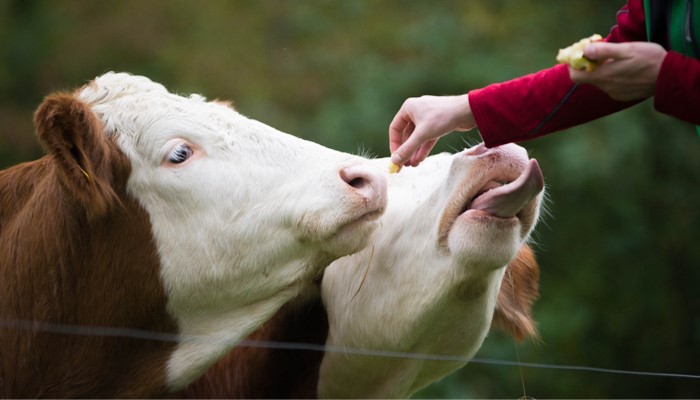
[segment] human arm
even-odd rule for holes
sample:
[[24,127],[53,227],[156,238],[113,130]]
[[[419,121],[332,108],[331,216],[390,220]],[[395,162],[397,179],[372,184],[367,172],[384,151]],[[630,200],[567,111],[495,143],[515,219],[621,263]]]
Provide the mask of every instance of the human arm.
[[654,107],[657,111],[700,126],[700,61],[680,54],[670,50],[664,59],[659,74],[654,94]]
[[453,131],[467,131],[477,127],[486,146],[493,147],[507,143],[525,141],[556,131],[584,123],[628,107],[639,101],[621,102],[612,99],[601,90],[591,85],[579,85],[572,83],[566,65],[557,66],[513,80],[484,87],[460,96],[425,96],[407,99],[392,121],[389,129],[391,160],[396,165],[416,166],[426,158],[439,138]]
[[[563,65],[558,65],[539,72],[501,83],[494,84],[470,92],[466,98],[468,106],[460,111],[474,121],[486,145],[492,147],[511,142],[526,141],[556,131],[575,126],[612,113],[636,104],[639,100],[622,102],[614,100],[601,90],[591,85],[576,84],[571,81],[567,67]],[[617,23],[605,40],[611,42],[642,41],[646,39],[643,4],[642,0],[631,0],[618,12]],[[407,165],[415,165],[423,159],[434,145],[436,140],[447,132],[437,131],[429,127],[423,129],[419,121],[415,142],[399,149],[399,156],[392,156],[392,161],[396,164],[411,160]],[[400,136],[395,133],[391,147],[392,154],[398,149],[398,145],[409,141],[411,130]],[[433,141],[415,155],[412,150],[420,148],[424,141]],[[403,113],[403,118],[410,118],[410,114]]]
[[639,100],[626,102],[617,101],[611,98],[601,90],[592,85],[575,84],[570,80],[567,65],[558,65],[551,68],[504,83],[492,85],[470,92],[471,108],[482,138],[487,147],[493,147],[507,143],[526,141],[591,121],[629,107],[639,102]]
[[589,45],[585,50],[586,57],[593,60],[601,60],[601,65],[593,71],[589,72],[569,68],[570,76],[573,82],[592,84],[607,93],[611,98],[622,101],[654,97],[654,108],[658,111],[700,126],[700,61],[665,49],[656,43],[640,42],[630,42],[628,43],[597,43]]
[[[482,89],[473,90],[469,94],[471,109],[483,140],[487,146],[491,147],[506,143],[530,140],[554,132],[585,123],[629,107],[640,102],[643,98],[626,101],[615,100],[602,90],[593,85],[572,82],[567,65],[557,65],[550,68],[506,82],[490,85]],[[617,23],[605,39],[605,44],[641,41],[646,40],[643,0],[631,0],[617,13]]]

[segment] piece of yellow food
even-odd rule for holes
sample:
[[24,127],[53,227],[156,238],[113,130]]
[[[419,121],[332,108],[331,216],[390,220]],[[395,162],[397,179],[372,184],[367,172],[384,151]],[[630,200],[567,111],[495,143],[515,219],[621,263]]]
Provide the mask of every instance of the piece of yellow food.
[[589,44],[593,42],[602,40],[602,36],[598,34],[595,34],[587,38],[582,39],[575,43],[561,50],[560,48],[556,59],[559,63],[568,64],[572,67],[579,70],[585,70],[589,72],[593,71],[598,65],[598,62],[586,58],[583,53],[585,47]]
[[389,172],[390,174],[397,173],[400,171],[401,167],[400,165],[397,165],[390,161],[389,170]]

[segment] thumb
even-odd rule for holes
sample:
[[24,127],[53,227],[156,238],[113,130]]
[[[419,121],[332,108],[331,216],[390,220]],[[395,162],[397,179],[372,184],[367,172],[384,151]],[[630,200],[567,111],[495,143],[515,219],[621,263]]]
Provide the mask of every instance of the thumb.
[[619,59],[627,57],[624,45],[617,43],[612,43],[600,41],[600,42],[591,43],[585,47],[584,52],[585,57],[591,60],[600,62],[609,59]]
[[421,144],[420,139],[419,141],[418,136],[414,132],[403,144],[392,153],[391,158],[392,163],[396,165],[403,165],[407,163],[411,158]]

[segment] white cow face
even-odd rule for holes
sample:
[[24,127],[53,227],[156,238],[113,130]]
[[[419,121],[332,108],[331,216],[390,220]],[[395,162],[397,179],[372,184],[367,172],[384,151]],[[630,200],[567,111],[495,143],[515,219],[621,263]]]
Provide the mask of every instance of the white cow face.
[[[525,149],[513,144],[487,150],[482,144],[454,155],[442,154],[431,156],[417,168],[403,168],[400,173],[389,175],[389,203],[380,229],[374,235],[372,241],[376,248],[391,251],[395,258],[405,257],[416,265],[418,257],[430,266],[443,261],[456,265],[470,265],[472,270],[482,268],[486,270],[503,267],[512,260],[533,228],[539,214],[543,185],[542,175],[535,160],[529,160]],[[386,160],[375,160],[380,165],[386,165]],[[392,258],[392,262],[401,262]]]
[[[536,161],[528,159],[525,149],[516,145],[507,145],[488,150],[482,144],[454,155],[444,154],[430,157],[422,168],[409,168],[392,178],[389,210],[391,214],[386,217],[387,225],[391,225],[393,221],[400,221],[401,230],[395,234],[408,238],[410,234],[417,235],[421,232],[427,242],[423,245],[433,258],[449,259],[458,264],[483,265],[487,268],[499,268],[511,261],[531,231],[538,217],[543,185],[543,178]],[[385,236],[378,232],[378,237]]]
[[[286,134],[243,116],[224,104],[207,101],[199,95],[184,97],[169,93],[164,87],[145,78],[122,74],[108,73],[79,90],[78,97],[90,105],[130,161],[132,170],[127,188],[149,214],[162,266],[161,274],[169,301],[169,309],[187,333],[226,331],[233,335],[247,333],[314,278],[335,258],[357,251],[364,247],[386,205],[386,177],[364,159],[331,150]],[[236,309],[238,328],[222,323]]]
[[[380,227],[371,238],[371,246],[360,252],[337,260],[326,270],[322,285],[322,295],[329,319],[329,346],[436,354],[445,354],[471,357],[481,345],[489,329],[506,265],[513,260],[530,233],[538,217],[543,188],[543,177],[535,160],[529,160],[526,151],[517,145],[507,145],[492,149],[479,145],[455,155],[443,154],[431,156],[416,168],[406,168],[389,177],[389,202]],[[459,367],[460,363],[428,363],[388,357],[362,357],[337,353],[325,353],[320,373],[319,392],[320,397],[397,398],[409,396],[418,389]],[[389,160],[375,160],[386,168]]]

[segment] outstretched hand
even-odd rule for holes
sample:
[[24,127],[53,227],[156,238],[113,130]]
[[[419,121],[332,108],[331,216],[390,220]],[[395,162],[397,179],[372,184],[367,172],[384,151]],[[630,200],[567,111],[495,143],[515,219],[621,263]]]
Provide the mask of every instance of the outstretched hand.
[[653,96],[660,69],[667,52],[663,47],[655,43],[639,42],[613,43],[607,42],[597,42],[588,45],[584,50],[585,57],[601,63],[596,69],[590,72],[582,71],[569,67],[569,73],[572,80],[577,83],[588,83],[596,86],[605,92],[612,98],[619,101],[629,101],[647,98]]
[[475,127],[475,122],[469,106],[468,94],[457,96],[424,96],[417,98],[410,98],[405,101],[391,123],[389,130],[389,140],[392,162],[397,165],[403,165],[416,166],[426,158],[440,137],[454,131],[466,131]]

